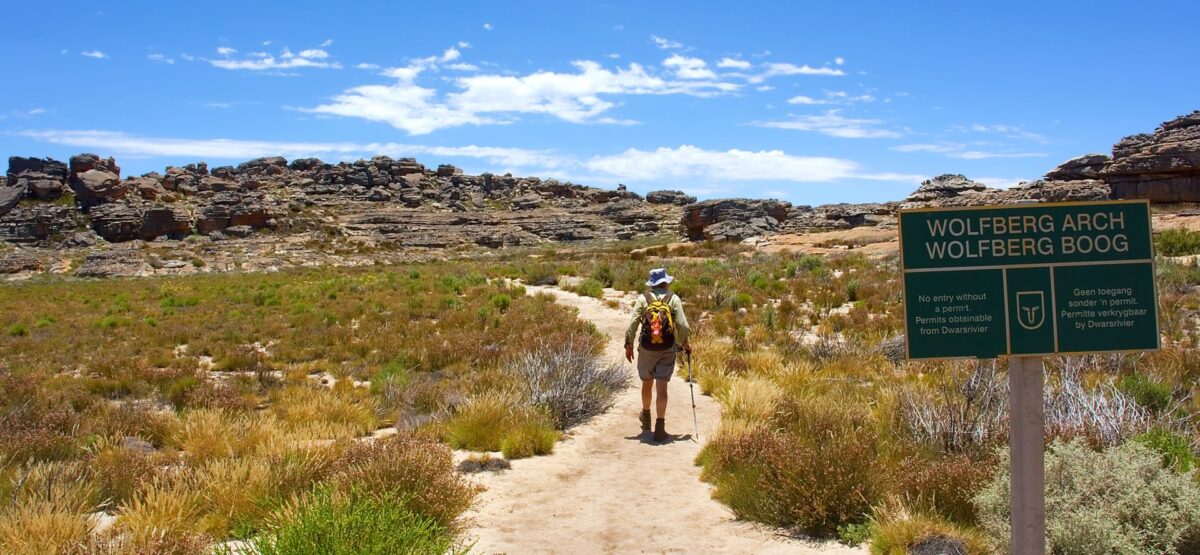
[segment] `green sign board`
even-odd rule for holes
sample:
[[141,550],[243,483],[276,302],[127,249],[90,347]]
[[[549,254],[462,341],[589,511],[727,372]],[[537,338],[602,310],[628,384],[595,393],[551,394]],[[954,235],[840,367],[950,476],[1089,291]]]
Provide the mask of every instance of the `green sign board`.
[[901,210],[899,216],[901,262],[903,277],[907,356],[911,359],[955,358],[1155,350],[1159,344],[1149,202],[1143,200]]

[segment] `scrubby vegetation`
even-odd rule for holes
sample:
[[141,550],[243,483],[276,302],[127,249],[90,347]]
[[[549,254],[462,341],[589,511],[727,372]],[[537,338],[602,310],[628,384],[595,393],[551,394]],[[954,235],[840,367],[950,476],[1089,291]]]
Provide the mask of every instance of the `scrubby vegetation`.
[[[738,516],[819,537],[837,537],[851,543],[868,541],[875,553],[903,553],[919,547],[964,549],[968,554],[1002,549],[1007,535],[992,525],[997,505],[985,502],[987,484],[1007,484],[1006,447],[1008,424],[1008,391],[1005,361],[904,363],[902,311],[898,265],[894,256],[761,254],[739,247],[700,244],[680,249],[653,247],[624,256],[619,253],[559,253],[554,262],[520,262],[499,270],[510,276],[585,276],[624,291],[640,291],[647,267],[669,266],[694,326],[699,385],[723,404],[723,423],[699,456],[703,478],[714,486],[714,495]],[[1142,476],[1154,469],[1150,482],[1174,485],[1153,502],[1190,503],[1196,449],[1200,444],[1195,393],[1200,374],[1196,337],[1200,268],[1160,259],[1157,267],[1165,348],[1156,353],[1099,355],[1047,359],[1046,411],[1048,436],[1104,460],[1140,449]],[[1193,549],[1186,525],[1176,538],[1159,535],[1162,521],[1184,526],[1180,516],[1138,523],[1111,511],[1096,510],[1093,521],[1138,537],[1159,537],[1154,548],[1142,546],[1137,552],[1183,553]],[[1093,468],[1058,464],[1059,480],[1048,480],[1048,496],[1080,495],[1062,490],[1070,483],[1092,480]],[[1122,499],[1089,492],[1102,505],[1121,505]],[[1159,253],[1173,238],[1159,236]],[[1171,514],[1191,514],[1180,504]],[[1127,552],[1094,549],[1077,552]]]
[[[696,460],[716,497],[740,517],[814,536],[869,543],[874,553],[901,553],[921,547],[985,552],[1005,547],[1008,401],[1005,361],[905,363],[898,264],[893,256],[762,254],[740,245],[702,243],[682,247],[617,244],[517,253],[476,262],[380,269],[107,281],[41,281],[0,288],[0,453],[0,498],[13,500],[0,509],[0,551],[19,551],[35,545],[59,549],[194,553],[231,538],[252,542],[261,552],[452,550],[461,547],[457,519],[476,493],[452,465],[449,448],[479,451],[461,465],[467,472],[504,467],[510,459],[551,453],[563,431],[607,409],[627,374],[600,362],[601,339],[592,327],[544,295],[527,295],[518,283],[567,283],[579,293],[604,298],[604,288],[639,292],[648,267],[668,266],[694,326],[698,385],[723,405],[723,423]],[[1048,499],[1059,505],[1049,538],[1057,553],[1138,552],[1184,553],[1196,547],[1198,425],[1200,267],[1158,260],[1163,349],[1156,353],[1054,358],[1047,361]],[[1065,547],[1082,528],[1097,530],[1076,552]],[[386,529],[366,544],[349,531]],[[331,525],[350,535],[319,537],[313,531]],[[1158,505],[1133,519],[1124,507]],[[1095,487],[1123,483],[1138,496]],[[397,437],[370,439],[391,425],[399,429]]]
[[[401,269],[320,271],[99,281],[41,281],[0,287],[0,405],[0,496],[9,501],[0,508],[0,551],[200,553],[228,539],[246,539],[264,553],[337,552],[441,552],[457,544],[458,518],[477,492],[454,468],[449,447],[501,452],[510,459],[550,453],[562,430],[603,410],[624,381],[597,361],[601,340],[592,327],[545,296],[529,296],[520,288],[459,266],[431,264]],[[569,359],[548,358],[546,345],[568,346]],[[377,430],[394,426],[399,434],[374,438]],[[390,533],[364,539],[359,532],[385,529]],[[336,526],[337,535],[313,535],[324,526]]]

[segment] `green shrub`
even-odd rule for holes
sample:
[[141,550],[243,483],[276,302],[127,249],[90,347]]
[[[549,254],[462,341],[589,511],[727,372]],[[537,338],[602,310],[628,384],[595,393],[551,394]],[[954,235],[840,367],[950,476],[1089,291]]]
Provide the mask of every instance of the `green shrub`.
[[374,498],[355,491],[345,495],[336,495],[328,489],[322,489],[302,502],[281,512],[275,525],[267,532],[253,541],[253,552],[263,555],[302,555],[317,553],[332,555],[437,554],[449,552],[453,546],[453,535],[435,520],[408,509],[405,498],[388,493]]
[[24,324],[18,323],[10,326],[7,330],[8,335],[12,337],[23,337],[29,335],[29,328]]
[[1133,397],[1137,403],[1156,413],[1161,412],[1169,406],[1172,400],[1172,392],[1169,386],[1152,380],[1143,374],[1134,373],[1123,376],[1118,383],[1119,390]]
[[584,296],[596,298],[603,298],[603,284],[593,278],[589,278],[584,280],[575,287],[574,290],[577,294]]
[[[1200,487],[1190,474],[1178,474],[1163,468],[1161,456],[1136,441],[1095,453],[1080,438],[1066,442],[1057,441],[1049,446],[1045,459],[1047,534],[1047,552],[1066,555],[1105,553],[1194,553],[1200,543]],[[1000,464],[994,477],[976,497],[981,527],[1002,552],[1007,552],[1010,537],[1009,462],[1007,450],[999,450]]]
[[1156,254],[1163,256],[1184,256],[1200,253],[1200,232],[1179,228],[1164,230],[1156,234],[1154,241]]
[[490,299],[490,304],[497,310],[502,313],[506,312],[512,303],[512,298],[508,295],[501,293],[493,295]]
[[560,434],[548,419],[540,421],[527,421],[519,424],[509,430],[501,442],[500,449],[506,459],[517,459],[550,454],[559,438]]
[[1154,428],[1131,439],[1158,453],[1162,456],[1162,463],[1164,468],[1170,468],[1178,472],[1187,472],[1196,466],[1196,458],[1188,440],[1184,437],[1162,428]]
[[867,522],[865,523],[849,523],[838,527],[837,532],[839,542],[849,546],[858,546],[868,541],[872,535],[873,527],[872,523]]

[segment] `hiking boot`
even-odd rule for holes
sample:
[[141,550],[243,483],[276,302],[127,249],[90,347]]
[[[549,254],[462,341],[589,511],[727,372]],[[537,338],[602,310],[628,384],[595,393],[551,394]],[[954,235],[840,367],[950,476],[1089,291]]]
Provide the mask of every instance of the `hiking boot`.
[[665,422],[663,418],[658,418],[655,422],[655,427],[653,435],[653,439],[657,442],[664,442],[669,436],[665,429]]
[[644,409],[641,413],[640,418],[642,432],[647,432],[651,430],[651,415],[649,409]]

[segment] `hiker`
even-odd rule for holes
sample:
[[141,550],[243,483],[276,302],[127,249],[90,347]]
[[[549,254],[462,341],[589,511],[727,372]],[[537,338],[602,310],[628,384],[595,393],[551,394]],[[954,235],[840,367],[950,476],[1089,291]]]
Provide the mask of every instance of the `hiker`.
[[625,356],[628,361],[634,362],[634,341],[638,342],[636,367],[642,383],[642,410],[640,418],[643,433],[650,430],[650,409],[653,391],[657,389],[656,417],[653,436],[655,441],[661,442],[669,438],[665,428],[665,415],[668,398],[668,385],[674,371],[677,351],[681,349],[690,356],[691,349],[688,339],[690,330],[680,298],[670,291],[669,285],[674,279],[662,268],[651,270],[646,285],[650,288],[634,302],[632,319],[625,336]]

